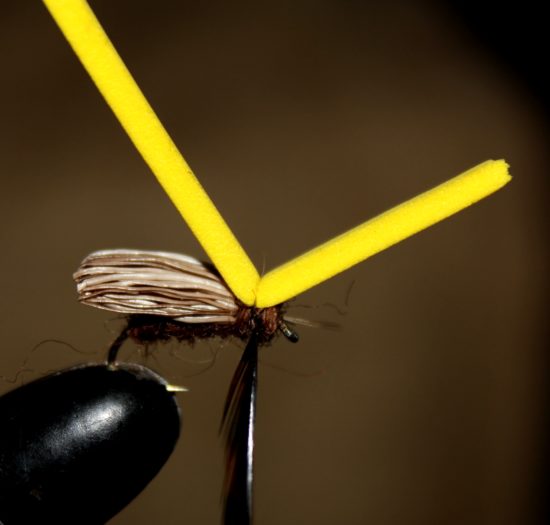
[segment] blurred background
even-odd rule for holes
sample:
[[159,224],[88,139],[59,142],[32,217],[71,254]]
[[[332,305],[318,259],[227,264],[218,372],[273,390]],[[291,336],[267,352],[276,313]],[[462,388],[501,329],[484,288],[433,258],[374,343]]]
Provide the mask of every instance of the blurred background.
[[[292,315],[340,323],[342,330],[302,329],[300,345],[289,345],[283,338],[261,351],[256,450],[256,524],[507,524],[544,523],[543,490],[549,455],[546,413],[548,252],[546,240],[548,141],[547,85],[541,74],[544,33],[531,1],[508,8],[496,3],[410,1],[390,2],[335,1],[221,2],[94,0],[91,5],[173,139],[258,267],[269,269],[396,204],[487,159],[506,158],[515,180],[495,195],[298,297],[291,307]],[[4,349],[0,356],[0,393],[72,363],[101,360],[121,325],[114,315],[78,305],[71,275],[83,257],[95,249],[125,247],[168,250],[204,257],[201,249],[108,109],[43,5],[36,1],[6,3],[0,21],[2,117],[0,121],[1,197],[0,323]],[[218,427],[227,388],[243,347],[237,343],[211,341],[192,347],[168,345],[147,359],[129,344],[122,353],[126,359],[142,362],[191,391],[182,396],[183,433],[172,459],[139,498],[110,522],[114,524],[218,524],[224,460]]]

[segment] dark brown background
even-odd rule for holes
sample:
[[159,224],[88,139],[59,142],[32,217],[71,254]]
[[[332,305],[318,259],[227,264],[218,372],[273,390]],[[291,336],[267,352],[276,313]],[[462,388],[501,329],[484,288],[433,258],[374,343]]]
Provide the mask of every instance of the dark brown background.
[[[313,1],[250,3],[97,0],[91,4],[154,108],[257,266],[268,269],[390,207],[488,158],[507,158],[515,178],[506,190],[300,296],[293,314],[342,323],[341,332],[303,328],[297,347],[280,340],[262,352],[257,435],[256,524],[441,524],[525,524],[536,520],[544,459],[543,398],[546,276],[544,235],[548,154],[544,107],[513,61],[505,63],[473,34],[456,11],[442,3]],[[203,257],[202,251],[111,114],[40,1],[4,5],[0,30],[2,65],[0,139],[1,182],[1,324],[3,351],[0,355],[1,391],[7,391],[21,366],[31,370],[18,375],[18,384],[72,363],[101,359],[117,328],[112,315],[77,305],[71,274],[83,256],[95,249],[121,247],[173,250]],[[195,348],[160,349],[147,363],[171,380],[191,388],[182,396],[183,434],[173,458],[143,494],[111,523],[116,524],[207,524],[218,523],[223,453],[217,431],[227,385],[241,353],[239,345],[211,343]],[[49,338],[61,339],[90,354],[85,356],[57,343],[34,346]],[[212,353],[218,354],[212,369],[197,375]],[[348,311],[342,317],[326,302]],[[501,22],[491,19],[484,34]],[[141,359],[128,347],[126,358]],[[346,306],[346,291],[353,281],[354,286]],[[520,40],[510,26],[510,40]]]

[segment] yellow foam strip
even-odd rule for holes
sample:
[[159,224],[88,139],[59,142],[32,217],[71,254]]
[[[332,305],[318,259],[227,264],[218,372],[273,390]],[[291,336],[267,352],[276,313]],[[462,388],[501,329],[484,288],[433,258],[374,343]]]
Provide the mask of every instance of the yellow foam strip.
[[207,253],[235,295],[246,304],[254,305],[256,287],[259,281],[257,270],[196,178],[148,103],[86,2],[82,0],[43,0],[50,12],[91,77],[140,153]]
[[257,307],[265,307],[281,303],[324,281],[373,255],[455,213],[496,191],[507,183],[511,178],[508,172],[508,165],[502,160],[497,161],[487,161],[452,179],[402,204],[397,206],[275,269],[266,274],[260,281],[257,293],[256,303]]
[[502,161],[488,161],[431,190],[404,203],[273,270],[261,279],[252,263],[179,152],[149,105],[87,4],[84,0],[43,0],[83,64],[135,145],[193,232],[236,296],[246,304],[267,307],[283,302],[369,257],[451,215],[496,191],[510,180],[506,163]]

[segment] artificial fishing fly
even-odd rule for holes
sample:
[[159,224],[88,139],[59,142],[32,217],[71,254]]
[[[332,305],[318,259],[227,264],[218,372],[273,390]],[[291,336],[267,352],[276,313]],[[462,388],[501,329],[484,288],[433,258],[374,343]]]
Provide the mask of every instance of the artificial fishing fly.
[[99,308],[128,315],[128,324],[124,334],[139,343],[144,343],[172,338],[182,341],[192,341],[197,338],[233,336],[246,341],[254,332],[259,343],[270,342],[279,330],[291,341],[296,342],[299,336],[286,324],[284,316],[284,305],[277,305],[265,308],[250,307],[241,302],[229,288],[212,265],[184,255],[166,252],[118,249],[97,251],[85,258],[73,276],[77,284],[78,299],[82,303]]
[[78,300],[85,304],[110,311],[127,314],[126,326],[112,344],[108,354],[108,363],[115,363],[120,346],[129,338],[140,344],[145,344],[172,339],[189,342],[202,338],[232,336],[248,342],[232,379],[223,411],[221,430],[225,439],[225,476],[223,496],[224,506],[224,524],[252,524],[253,460],[256,399],[257,395],[258,347],[272,340],[279,331],[292,342],[298,342],[298,335],[285,323],[284,304],[263,308],[248,307],[239,301],[216,271],[213,266],[188,256],[166,252],[118,249],[94,252],[84,259],[73,276],[77,284]]

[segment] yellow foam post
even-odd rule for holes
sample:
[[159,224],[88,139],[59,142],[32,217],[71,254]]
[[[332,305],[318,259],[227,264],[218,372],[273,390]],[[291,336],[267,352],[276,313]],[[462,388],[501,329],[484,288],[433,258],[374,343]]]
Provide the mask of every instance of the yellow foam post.
[[453,214],[496,191],[510,180],[506,163],[502,161],[488,161],[437,187],[398,206],[273,270],[260,279],[255,267],[186,163],[141,92],[87,4],[84,0],[43,0],[74,50],[135,145],[235,295],[246,304],[267,307],[283,302],[402,240]]
[[398,242],[444,219],[496,191],[506,184],[511,178],[505,162],[501,160],[486,162],[402,204],[397,206],[314,249],[267,273],[260,281],[257,293],[256,306],[264,307],[285,301],[322,282]]
[[210,258],[236,296],[247,305],[254,304],[255,292],[259,279],[258,272],[180,153],[148,103],[85,0],[44,0],[45,4],[84,66],[134,144],[159,181]]

